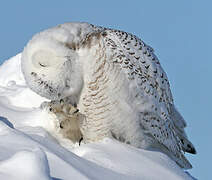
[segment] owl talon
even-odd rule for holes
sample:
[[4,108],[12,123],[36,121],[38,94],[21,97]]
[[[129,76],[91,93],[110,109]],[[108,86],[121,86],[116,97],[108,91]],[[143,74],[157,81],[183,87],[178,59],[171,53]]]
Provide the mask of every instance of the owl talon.
[[60,104],[63,105],[64,103],[64,99],[60,99]]
[[64,128],[61,122],[60,124],[60,128],[63,129]]
[[79,145],[80,147],[82,140],[83,142],[83,137],[81,137],[79,141]]
[[77,110],[72,113],[75,114],[79,112],[79,109],[75,109]]

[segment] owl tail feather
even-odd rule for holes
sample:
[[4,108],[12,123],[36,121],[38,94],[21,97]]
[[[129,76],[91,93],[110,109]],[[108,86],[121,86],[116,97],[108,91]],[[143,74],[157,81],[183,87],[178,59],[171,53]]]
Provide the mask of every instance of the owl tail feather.
[[181,142],[182,149],[185,153],[186,152],[193,154],[196,154],[196,150],[193,144],[189,141],[185,132],[184,129],[186,127],[186,123],[184,119],[178,111],[174,105],[171,105],[171,113],[174,125],[174,130],[179,138]]
[[185,137],[181,134],[178,134],[179,137],[182,145],[182,149],[185,153],[186,152],[193,154],[196,154],[197,153],[195,148],[193,144]]
[[180,154],[180,158],[178,158],[174,157],[175,162],[182,168],[185,169],[191,169],[192,167],[192,165],[190,163],[183,154]]

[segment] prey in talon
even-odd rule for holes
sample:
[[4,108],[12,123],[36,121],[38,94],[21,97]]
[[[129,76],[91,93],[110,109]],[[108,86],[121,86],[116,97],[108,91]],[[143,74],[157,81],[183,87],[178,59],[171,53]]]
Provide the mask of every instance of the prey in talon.
[[79,145],[83,138],[80,129],[80,125],[84,119],[86,117],[78,111],[80,110],[78,109],[72,105],[66,102],[62,99],[63,100],[57,101],[45,102],[42,106],[42,107],[45,106],[49,111],[50,112],[54,114],[58,120],[58,123],[57,128],[59,128],[59,131],[58,131],[63,137],[68,139],[72,141],[73,143],[77,143],[78,141]]

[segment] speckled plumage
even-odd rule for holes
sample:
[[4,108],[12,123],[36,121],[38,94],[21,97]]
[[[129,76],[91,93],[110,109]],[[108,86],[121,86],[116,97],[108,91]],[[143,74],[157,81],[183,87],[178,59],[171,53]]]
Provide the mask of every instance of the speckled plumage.
[[113,137],[123,142],[142,148],[157,148],[164,152],[174,160],[183,168],[191,168],[190,164],[184,156],[184,152],[196,153],[194,147],[188,140],[184,130],[186,124],[184,120],[175,108],[169,84],[168,79],[152,49],[141,40],[132,34],[121,31],[99,27],[86,23],[67,23],[40,33],[34,36],[25,48],[22,57],[22,69],[24,73],[26,81],[31,89],[41,95],[53,100],[66,97],[72,104],[76,104],[80,111],[86,116],[86,120],[81,124],[81,129],[85,142],[90,142],[99,140],[106,136]]

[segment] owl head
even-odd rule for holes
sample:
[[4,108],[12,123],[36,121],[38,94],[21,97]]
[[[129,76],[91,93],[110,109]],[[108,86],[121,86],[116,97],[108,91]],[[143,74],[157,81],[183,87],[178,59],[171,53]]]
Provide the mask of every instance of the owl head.
[[64,28],[57,27],[42,32],[35,35],[28,43],[24,49],[22,54],[21,63],[21,67],[27,84],[32,90],[38,94],[51,100],[55,100],[70,96],[74,96],[79,94],[83,84],[82,74],[80,65],[78,61],[78,56],[75,48],[76,43],[74,39],[74,35]]

